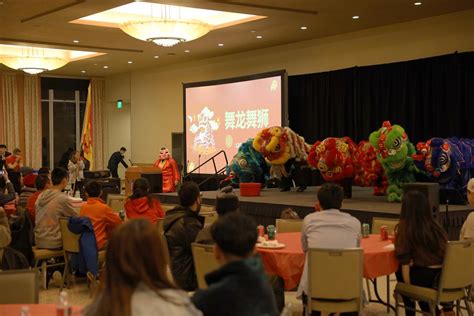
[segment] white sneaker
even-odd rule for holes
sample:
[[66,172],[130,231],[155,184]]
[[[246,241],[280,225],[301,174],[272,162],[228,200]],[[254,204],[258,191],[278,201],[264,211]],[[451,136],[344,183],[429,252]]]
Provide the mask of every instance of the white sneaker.
[[62,275],[60,271],[54,271],[52,275],[52,279],[54,283],[53,284],[57,287],[61,287],[63,283],[63,279]]

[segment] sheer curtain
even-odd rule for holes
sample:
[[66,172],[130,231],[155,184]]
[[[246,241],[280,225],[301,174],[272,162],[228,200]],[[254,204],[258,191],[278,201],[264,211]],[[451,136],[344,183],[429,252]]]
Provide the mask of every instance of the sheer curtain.
[[2,103],[1,103],[3,118],[2,116],[3,122],[2,126],[3,132],[3,138],[2,143],[5,143],[11,152],[16,147],[21,147],[20,140],[19,106],[18,99],[17,76],[14,74],[2,74],[1,77]]
[[24,156],[26,164],[34,168],[38,168],[42,166],[42,139],[41,112],[40,79],[38,76],[26,75],[24,77],[24,115],[25,141]]
[[102,170],[105,168],[104,165],[105,159],[104,155],[105,137],[105,115],[106,111],[105,94],[105,80],[100,78],[92,78],[90,83],[91,87],[92,115],[92,120],[93,132],[92,132],[94,168],[96,170]]

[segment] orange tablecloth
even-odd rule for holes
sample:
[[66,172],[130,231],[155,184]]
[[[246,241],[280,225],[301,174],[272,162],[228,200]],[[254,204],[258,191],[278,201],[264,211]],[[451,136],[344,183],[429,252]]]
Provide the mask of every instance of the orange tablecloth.
[[[285,282],[285,289],[289,290],[295,288],[299,282],[304,269],[305,256],[302,249],[300,238],[301,233],[279,233],[276,238],[279,242],[284,243],[287,247],[280,249],[268,249],[256,248],[260,254],[266,270],[270,273],[281,276]],[[389,275],[397,271],[398,265],[393,248],[383,248],[391,244],[391,240],[383,241],[380,239],[380,235],[376,234],[362,239],[361,246],[364,251],[364,277],[372,279],[380,276]]]
[[[52,316],[56,315],[56,304],[7,304],[1,305],[0,303],[0,316],[16,316],[20,315],[21,309],[24,306],[28,306],[30,311],[31,316]],[[80,307],[73,307],[73,311],[72,316],[77,316],[82,315],[81,310],[83,309]]]

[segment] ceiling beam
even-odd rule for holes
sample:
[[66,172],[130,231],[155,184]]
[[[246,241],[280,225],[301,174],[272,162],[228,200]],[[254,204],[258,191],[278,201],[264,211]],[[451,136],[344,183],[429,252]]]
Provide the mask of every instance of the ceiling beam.
[[86,0],[73,0],[73,2],[60,6],[56,8],[45,11],[26,18],[21,20],[21,23],[24,23],[41,17],[46,16],[53,13],[64,10],[82,3],[86,2]]

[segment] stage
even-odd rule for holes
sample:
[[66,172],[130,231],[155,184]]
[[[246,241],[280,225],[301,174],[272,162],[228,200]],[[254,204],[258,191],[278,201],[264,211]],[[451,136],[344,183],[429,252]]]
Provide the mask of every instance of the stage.
[[[317,200],[317,187],[309,187],[306,191],[300,193],[295,191],[287,192],[279,192],[279,189],[263,189],[260,197],[243,197],[239,196],[240,204],[240,210],[255,219],[258,224],[267,225],[275,223],[275,219],[279,218],[282,211],[286,208],[290,207],[299,214],[301,218],[314,211],[314,206]],[[343,200],[342,210],[349,213],[357,218],[363,223],[371,223],[373,217],[385,217],[398,218],[400,213],[401,203],[388,203],[385,196],[374,196],[372,188],[365,188],[352,186],[352,198]],[[468,206],[460,205],[449,205],[448,212],[448,216],[446,219],[446,205],[440,205],[440,223],[449,229],[450,239],[457,239],[463,222],[472,209]],[[178,204],[178,198],[177,193],[160,193],[158,195],[161,202],[168,204]],[[210,205],[214,205],[217,191],[203,191],[203,204]],[[240,190],[235,190],[238,195]]]

